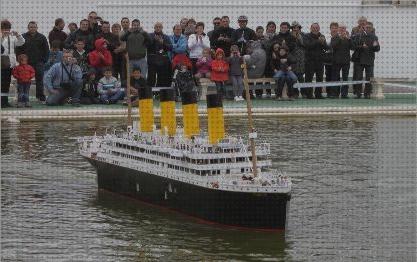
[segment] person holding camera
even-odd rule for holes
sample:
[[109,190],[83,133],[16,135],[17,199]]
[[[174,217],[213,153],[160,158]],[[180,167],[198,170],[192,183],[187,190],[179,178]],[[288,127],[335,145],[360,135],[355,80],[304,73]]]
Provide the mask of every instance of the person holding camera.
[[1,108],[10,107],[12,106],[9,103],[7,94],[9,91],[11,80],[12,69],[16,66],[16,62],[15,47],[24,45],[25,41],[22,35],[15,31],[11,31],[11,23],[7,20],[1,20],[1,45],[4,50],[2,50],[1,59]]
[[240,54],[242,55],[246,55],[246,53],[247,43],[251,40],[255,41],[257,38],[255,31],[250,28],[247,27],[248,20],[248,16],[239,16],[238,20],[239,28],[233,31],[232,36],[232,42],[233,44],[238,46]]
[[74,106],[80,106],[80,98],[82,83],[82,72],[80,67],[76,63],[76,61],[73,57],[71,51],[64,51],[63,56],[63,62],[61,63],[54,64],[51,68],[46,74],[44,78],[44,82],[45,86],[49,92],[49,96],[47,97],[46,104],[50,106],[55,106],[64,104],[68,98],[71,98],[72,104]]

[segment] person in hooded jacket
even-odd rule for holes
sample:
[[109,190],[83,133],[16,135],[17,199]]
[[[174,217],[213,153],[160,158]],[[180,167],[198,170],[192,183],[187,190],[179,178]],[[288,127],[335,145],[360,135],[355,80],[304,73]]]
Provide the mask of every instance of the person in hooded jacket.
[[94,68],[97,74],[97,78],[100,79],[103,75],[103,69],[112,65],[112,57],[111,53],[107,48],[107,42],[104,38],[100,38],[95,41],[95,50],[89,53],[88,56],[89,64],[90,64],[92,68]]
[[[264,74],[267,59],[265,50],[262,47],[261,41],[250,41],[247,48],[247,55],[244,56],[245,62],[246,60],[247,68],[248,78],[251,79],[261,78]],[[261,97],[263,92],[262,88],[255,90],[256,96]],[[271,94],[271,89],[265,89],[268,96],[272,95]]]
[[224,84],[229,78],[229,64],[226,60],[224,51],[220,48],[216,49],[215,58],[212,62],[211,65],[212,72],[211,70],[211,80],[216,83],[217,92],[222,95],[225,95]]

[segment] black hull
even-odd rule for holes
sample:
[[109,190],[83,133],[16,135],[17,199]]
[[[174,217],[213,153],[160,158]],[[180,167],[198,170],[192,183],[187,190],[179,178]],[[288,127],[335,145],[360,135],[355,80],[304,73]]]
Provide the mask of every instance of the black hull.
[[110,164],[88,159],[97,169],[97,179],[99,188],[125,195],[153,204],[178,211],[187,215],[210,222],[231,226],[257,229],[280,230],[285,229],[287,208],[290,198],[290,194],[266,193],[256,193],[234,192],[206,188],[173,180]]

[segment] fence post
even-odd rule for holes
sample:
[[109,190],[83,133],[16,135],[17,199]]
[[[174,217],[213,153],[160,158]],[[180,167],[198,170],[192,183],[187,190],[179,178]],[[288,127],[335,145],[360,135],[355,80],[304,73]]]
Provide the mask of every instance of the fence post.
[[375,91],[372,96],[378,100],[386,98],[385,97],[383,91],[384,84],[379,79],[375,78],[371,78],[371,80],[370,81],[373,87],[374,92]]

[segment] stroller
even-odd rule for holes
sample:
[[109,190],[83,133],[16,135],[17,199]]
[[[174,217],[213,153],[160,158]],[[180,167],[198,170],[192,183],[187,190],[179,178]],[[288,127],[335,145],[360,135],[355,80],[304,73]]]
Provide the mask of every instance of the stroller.
[[[172,61],[172,65],[174,72],[173,76],[172,87],[175,91],[176,95],[176,101],[180,101],[182,92],[197,91],[193,74],[192,73],[192,64],[189,58],[184,54],[177,54]],[[198,91],[197,95],[198,98]]]

